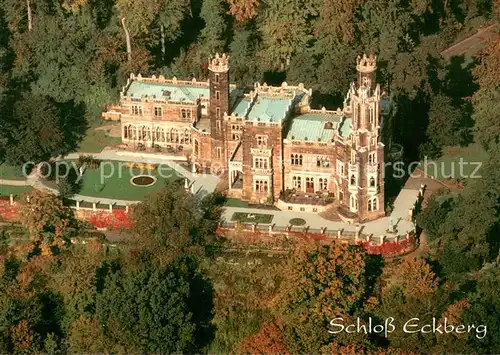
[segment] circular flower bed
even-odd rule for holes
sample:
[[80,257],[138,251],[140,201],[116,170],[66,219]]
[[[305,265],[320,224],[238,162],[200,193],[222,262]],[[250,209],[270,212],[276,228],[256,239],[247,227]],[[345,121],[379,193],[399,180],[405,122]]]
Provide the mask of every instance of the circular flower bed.
[[141,176],[136,176],[132,178],[131,177],[130,183],[133,185],[137,186],[146,187],[154,185],[156,181],[156,178],[152,176],[146,175],[139,175]]
[[289,222],[291,225],[296,226],[302,226],[306,224],[306,221],[304,219],[300,218],[292,218]]

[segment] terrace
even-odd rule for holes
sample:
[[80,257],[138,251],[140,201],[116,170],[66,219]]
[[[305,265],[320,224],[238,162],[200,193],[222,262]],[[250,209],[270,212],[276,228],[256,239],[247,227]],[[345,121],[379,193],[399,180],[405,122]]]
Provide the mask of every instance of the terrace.
[[334,203],[334,198],[332,193],[324,192],[309,193],[292,190],[286,190],[280,194],[280,198],[282,201],[291,204],[309,205],[324,206]]

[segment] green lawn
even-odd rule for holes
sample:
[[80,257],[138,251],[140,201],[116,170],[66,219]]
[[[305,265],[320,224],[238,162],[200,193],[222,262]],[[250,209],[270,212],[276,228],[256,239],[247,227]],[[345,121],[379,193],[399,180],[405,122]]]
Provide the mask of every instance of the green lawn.
[[117,124],[119,125],[121,123],[115,123],[108,121],[101,121],[93,124],[88,128],[87,133],[83,140],[81,142],[78,151],[88,153],[98,153],[102,151],[106,146],[115,146],[121,143],[121,138],[117,137],[111,137],[107,135],[107,131],[103,130],[96,131],[95,129],[99,127],[104,125]]
[[[150,171],[146,170],[142,172],[138,169],[131,169],[125,166],[126,162],[106,161],[101,163],[101,167],[95,170],[87,169],[84,174],[83,180],[79,194],[94,197],[100,197],[127,200],[142,200],[148,195],[164,187],[167,181],[174,181],[182,177],[172,169],[163,164],[161,170]],[[130,183],[131,178],[138,175],[150,175],[157,178],[156,184],[150,186],[136,186]]]
[[244,223],[261,223],[266,224],[271,223],[272,220],[274,216],[269,214],[260,214],[249,212],[250,213],[235,212],[232,216],[231,220],[234,221],[238,221]]
[[4,164],[0,165],[0,179],[13,180],[25,180],[25,175],[24,177],[22,166],[12,166]]
[[30,186],[18,186],[0,185],[0,195],[5,196],[7,196],[11,194],[15,195],[19,195],[28,192],[32,191],[32,187]]
[[239,199],[233,198],[226,198],[225,203],[224,201],[224,206],[233,207],[239,207],[248,208],[249,206],[248,202],[243,201]]
[[[434,161],[438,164],[436,166],[429,160],[426,167],[425,162],[421,162],[421,168],[425,170],[427,174],[433,176],[438,179],[442,180],[451,178],[459,180],[465,180],[472,177],[477,165],[485,160],[487,156],[487,154],[479,144],[472,144],[466,147],[447,147],[443,149],[443,155]],[[481,169],[474,173],[476,176],[481,174]],[[461,174],[460,162],[462,158],[462,172]]]

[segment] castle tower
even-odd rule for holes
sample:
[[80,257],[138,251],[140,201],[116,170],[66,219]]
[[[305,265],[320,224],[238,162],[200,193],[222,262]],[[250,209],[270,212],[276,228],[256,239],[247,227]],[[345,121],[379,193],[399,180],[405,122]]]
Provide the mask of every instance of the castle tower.
[[371,55],[367,57],[365,53],[362,57],[358,56],[356,60],[356,69],[358,73],[358,87],[364,86],[369,88],[373,90],[375,87],[376,77],[375,79],[376,63],[376,56]]
[[384,165],[384,146],[380,141],[379,133],[380,127],[380,85],[375,83],[376,57],[363,55],[363,57],[358,57],[356,67],[358,74],[358,84],[352,84],[349,92],[352,117],[352,141],[350,142],[349,185],[350,200],[348,201],[351,212],[358,212],[360,219],[365,219],[379,217],[384,215],[384,177],[383,173]]
[[212,162],[220,164],[221,168],[226,169],[227,162],[225,138],[225,130],[223,117],[225,113],[229,114],[230,109],[229,82],[229,56],[225,54],[221,56],[217,53],[215,56],[210,58],[208,67],[209,71],[210,97],[209,113],[211,130],[212,144]]

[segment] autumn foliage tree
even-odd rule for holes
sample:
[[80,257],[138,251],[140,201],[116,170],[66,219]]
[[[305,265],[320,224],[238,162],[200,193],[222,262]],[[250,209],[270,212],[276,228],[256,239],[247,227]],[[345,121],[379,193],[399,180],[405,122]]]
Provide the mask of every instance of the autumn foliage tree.
[[328,331],[331,320],[341,317],[347,323],[357,316],[363,317],[370,308],[373,301],[370,295],[367,280],[369,272],[366,267],[365,259],[367,254],[359,248],[336,243],[325,245],[311,244],[307,243],[298,247],[284,265],[281,273],[283,280],[280,287],[280,291],[275,303],[275,307],[284,325],[288,349],[292,353],[317,353],[323,346],[336,341],[339,345],[357,343],[363,344],[367,339],[362,336],[354,337],[344,334],[330,334]]
[[264,324],[258,333],[251,335],[244,339],[237,349],[237,353],[242,354],[289,354],[286,347],[284,335],[279,319],[274,319],[276,320]]
[[251,19],[257,15],[257,9],[259,5],[260,0],[228,0],[229,8],[229,12],[235,19],[238,24],[246,20]]
[[432,317],[437,314],[441,308],[439,303],[440,297],[438,290],[439,280],[427,262],[421,259],[409,259],[396,266],[392,272],[391,279],[382,290],[381,304],[376,310],[376,315],[381,319],[393,317],[398,325],[393,333],[388,334],[392,346],[417,353],[428,351],[435,345],[436,341],[435,334],[429,334],[417,333],[409,334],[404,332],[401,322],[405,322],[414,317],[420,318],[420,324],[432,324]]
[[27,229],[31,238],[42,251],[48,248],[53,252],[66,246],[69,241],[68,239],[77,226],[72,210],[68,207],[64,206],[61,200],[54,195],[44,191],[35,189],[30,194],[26,195],[26,199],[20,206],[19,214],[21,222]]

